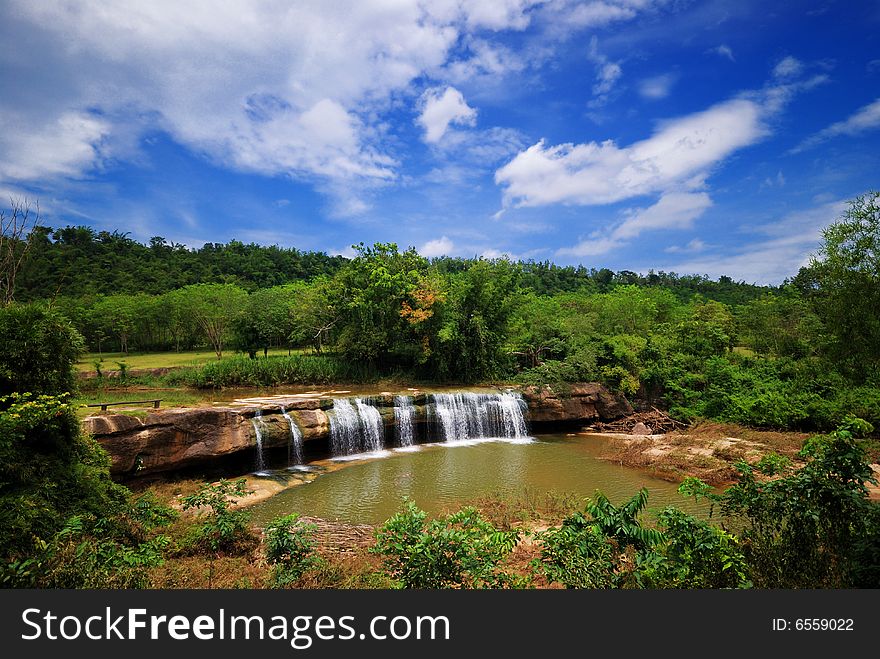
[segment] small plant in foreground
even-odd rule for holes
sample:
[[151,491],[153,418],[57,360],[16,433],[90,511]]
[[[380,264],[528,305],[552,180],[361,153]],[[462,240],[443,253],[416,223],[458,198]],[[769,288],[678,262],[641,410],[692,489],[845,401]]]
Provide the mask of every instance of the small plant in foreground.
[[244,478],[233,481],[222,479],[215,483],[206,483],[196,493],[181,498],[184,510],[208,507],[212,513],[203,516],[203,523],[197,527],[195,542],[197,548],[214,552],[243,553],[252,547],[256,542],[256,538],[248,526],[249,513],[241,510],[232,510],[231,506],[238,497],[246,496],[249,492]]
[[273,587],[280,588],[287,587],[299,580],[306,572],[321,565],[323,560],[315,553],[316,542],[315,537],[316,525],[304,522],[296,513],[274,519],[266,528],[266,555],[269,562],[273,565],[272,582]]

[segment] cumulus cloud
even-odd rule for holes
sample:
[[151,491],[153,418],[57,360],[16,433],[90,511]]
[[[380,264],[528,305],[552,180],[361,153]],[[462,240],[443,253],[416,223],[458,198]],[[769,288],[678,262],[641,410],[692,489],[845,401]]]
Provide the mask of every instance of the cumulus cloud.
[[[32,47],[28,58],[1,55],[5,77],[29,81],[0,100],[0,121],[16,129],[2,131],[5,160],[1,176],[40,180],[51,176],[79,176],[100,161],[106,144],[129,130],[135,139],[147,132],[163,130],[182,145],[224,167],[270,175],[285,175],[312,183],[331,196],[343,190],[348,198],[336,200],[338,208],[363,208],[359,192],[397,179],[399,166],[387,137],[383,116],[401,96],[416,95],[423,76],[443,70],[465,34],[475,30],[521,30],[528,26],[535,0],[421,2],[413,0],[389,3],[379,0],[345,3],[310,1],[281,4],[259,0],[250,3],[101,1],[80,5],[59,1],[35,2],[11,0],[0,8],[0,23],[25,34]],[[60,143],[50,159],[39,147],[50,142]],[[469,121],[465,105],[449,121]],[[483,64],[492,67],[491,48],[481,50]],[[67,124],[61,144],[57,139],[60,124]]]
[[102,158],[102,145],[109,135],[110,128],[109,123],[97,116],[84,112],[64,112],[53,122],[40,126],[40,130],[27,130],[27,118],[14,116],[10,113],[0,114],[0,150],[5,154],[0,160],[0,178],[21,181],[50,176],[79,176],[82,172],[99,164]]
[[425,129],[424,140],[428,143],[434,144],[442,139],[450,124],[474,126],[476,122],[477,111],[468,105],[460,91],[452,87],[447,87],[443,90],[437,89],[426,90],[422,98],[422,110],[416,122]]
[[450,254],[453,250],[455,246],[452,240],[445,236],[442,236],[441,238],[428,241],[419,248],[418,251],[422,256],[429,258],[438,257]]
[[755,100],[735,99],[714,106],[706,110],[663,123],[650,138],[621,148],[610,140],[600,143],[548,145],[542,140],[520,153],[496,172],[495,182],[504,187],[503,200],[504,206],[538,206],[557,203],[588,205],[608,204],[641,195],[662,192],[681,185],[692,187],[701,183],[710,168],[738,149],[758,141],[766,132],[762,122],[762,108]]
[[623,221],[610,231],[596,231],[588,238],[571,247],[558,250],[557,254],[561,256],[574,256],[579,257],[603,254],[618,248],[637,238],[645,231],[680,229],[689,228],[713,204],[707,193],[685,193],[679,192],[665,194],[653,205],[647,208],[630,210],[625,213]]
[[705,242],[698,238],[694,238],[685,245],[681,246],[674,245],[664,249],[664,252],[670,253],[689,252],[700,252],[705,250],[707,246]]
[[645,98],[654,100],[664,98],[668,96],[675,81],[675,76],[671,74],[665,74],[642,80],[639,84],[638,90],[640,95]]
[[803,141],[800,145],[790,152],[797,153],[839,136],[855,136],[867,131],[880,127],[880,97],[871,103],[861,108],[845,120],[834,123]]

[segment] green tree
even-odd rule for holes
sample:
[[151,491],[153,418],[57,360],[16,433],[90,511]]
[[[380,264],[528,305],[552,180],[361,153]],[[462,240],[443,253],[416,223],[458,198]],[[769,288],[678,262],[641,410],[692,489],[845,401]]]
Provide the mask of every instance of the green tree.
[[246,291],[232,284],[195,284],[183,288],[180,293],[183,297],[183,303],[187,311],[196,321],[216,353],[218,359],[222,358],[223,349],[230,336],[233,325],[239,315],[244,312],[248,299]]
[[405,317],[407,308],[413,309],[412,293],[419,289],[423,276],[427,270],[427,261],[411,248],[401,253],[395,244],[377,244],[369,248],[362,244],[355,246],[358,253],[337,275],[338,288],[335,292],[338,296],[341,315],[337,337],[337,347],[344,356],[383,368],[396,365],[411,366],[414,356],[413,333]]
[[810,263],[818,288],[816,299],[819,313],[831,338],[832,355],[843,366],[862,380],[880,369],[880,252],[880,192],[871,192],[851,200],[848,208],[839,219],[823,230],[823,245]]
[[854,437],[854,432],[871,432],[872,428],[859,419],[850,419],[846,425],[828,435],[813,437],[805,443],[800,455],[807,462],[802,468],[796,469],[774,459],[767,459],[754,466],[740,462],[740,481],[719,497],[723,513],[742,527],[741,544],[755,586],[765,588],[880,587],[880,569],[876,560],[880,553],[880,515],[877,504],[869,500],[866,483],[875,481],[863,447]]
[[85,349],[84,340],[67,319],[56,311],[43,305],[14,303],[0,310],[0,335],[2,342],[0,353],[0,394],[16,392],[33,392],[58,394],[72,390],[75,382],[73,365]]

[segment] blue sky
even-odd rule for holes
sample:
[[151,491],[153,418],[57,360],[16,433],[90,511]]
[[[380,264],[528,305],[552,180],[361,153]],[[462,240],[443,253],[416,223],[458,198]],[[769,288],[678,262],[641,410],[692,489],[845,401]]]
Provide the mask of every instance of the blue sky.
[[664,270],[772,284],[794,275],[818,244],[821,228],[839,216],[849,198],[880,186],[880,3],[852,1],[570,0],[280,2],[138,1],[68,2],[8,0],[0,6],[0,195],[37,199],[46,225],[82,224],[126,232],[143,242],[156,235],[191,246],[235,239],[350,255],[352,243],[384,241],[414,246],[427,256],[500,256],[639,271]]

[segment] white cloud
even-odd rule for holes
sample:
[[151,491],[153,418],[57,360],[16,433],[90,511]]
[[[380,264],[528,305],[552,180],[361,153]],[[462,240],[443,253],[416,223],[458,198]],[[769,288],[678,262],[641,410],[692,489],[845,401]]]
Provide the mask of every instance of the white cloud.
[[417,250],[424,257],[430,258],[442,256],[450,254],[454,248],[454,242],[444,235],[441,238],[428,241]]
[[495,173],[495,182],[504,187],[503,202],[505,207],[539,206],[557,203],[588,205],[608,204],[641,195],[667,191],[677,186],[693,187],[700,184],[711,167],[735,151],[759,140],[767,132],[762,123],[762,108],[757,102],[745,99],[735,99],[714,106],[704,111],[662,123],[652,137],[625,147],[619,147],[612,141],[549,146],[542,140],[522,152]]
[[873,129],[880,128],[880,97],[871,103],[861,108],[845,120],[834,123],[803,141],[799,146],[792,150],[793,154],[812,147],[820,143],[838,136],[855,136]]
[[623,72],[619,62],[612,62],[603,54],[598,51],[598,39],[594,35],[591,39],[588,59],[596,65],[596,74],[592,92],[594,97],[588,105],[593,108],[601,107],[608,101],[608,97]]
[[803,70],[803,64],[797,59],[791,56],[787,56],[778,62],[773,69],[773,75],[778,79],[787,79],[797,77]]
[[[19,92],[16,104],[7,93],[0,101],[0,121],[15,123],[15,135],[3,130],[4,164],[0,176],[40,180],[52,176],[79,176],[101,160],[105,146],[129,130],[132,145],[147,131],[164,130],[178,143],[224,167],[270,175],[285,175],[310,182],[331,196],[345,190],[348,198],[334,201],[339,208],[363,208],[362,192],[396,179],[399,167],[382,115],[417,91],[423,76],[443,70],[462,39],[475,30],[521,30],[529,25],[535,0],[486,3],[469,0],[441,2],[366,0],[346,4],[313,0],[294,3],[259,1],[244,3],[108,0],[79,4],[60,1],[11,0],[0,8],[0,22],[15,26],[31,46],[28,59],[0,53],[4,76],[23,80],[42,94]],[[479,52],[484,68],[498,67],[488,46]],[[65,129],[64,141],[57,140],[59,123],[70,123],[74,117],[81,125]],[[60,145],[47,158],[39,146],[53,142]],[[468,121],[466,113],[449,120]]]
[[652,99],[661,99],[668,96],[675,81],[675,76],[671,74],[665,74],[642,80],[639,84],[638,90],[640,95],[645,98]]
[[717,255],[670,264],[662,269],[682,273],[706,274],[712,277],[727,275],[735,279],[754,283],[772,285],[781,283],[784,279],[794,276],[800,267],[808,264],[810,256],[821,243],[821,230],[839,217],[847,205],[845,201],[834,201],[809,209],[790,213],[775,222],[757,228],[758,238],[730,254]]
[[694,238],[685,245],[683,246],[671,246],[664,249],[664,252],[669,253],[692,252],[700,252],[705,250],[707,246],[705,242],[698,238]]
[[655,230],[686,229],[713,204],[707,193],[674,193],[663,194],[658,202],[648,208],[631,210],[624,214],[625,219],[610,231],[606,232],[598,231],[593,233],[589,239],[583,240],[573,247],[558,249],[557,254],[561,256],[583,256],[603,254],[618,248],[640,236],[642,232]]
[[728,59],[732,62],[735,62],[735,58],[732,50],[727,44],[722,44],[718,46],[710,49],[706,52],[715,54]]
[[477,111],[467,105],[461,92],[452,87],[447,87],[443,90],[437,89],[430,89],[425,92],[421,100],[422,111],[416,122],[425,129],[424,140],[429,143],[433,144],[438,142],[442,139],[450,124],[473,126],[476,122]]
[[0,113],[0,150],[4,155],[0,160],[0,178],[21,181],[57,176],[75,177],[99,164],[103,157],[102,144],[108,136],[110,129],[109,123],[99,117],[83,112],[64,112],[54,121],[42,126],[36,131],[27,129],[26,118]]

